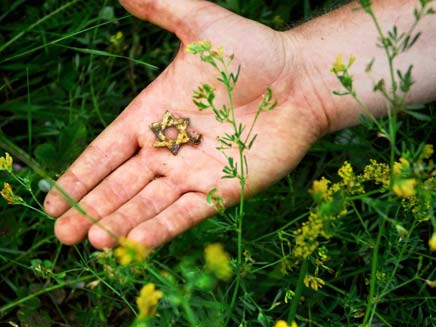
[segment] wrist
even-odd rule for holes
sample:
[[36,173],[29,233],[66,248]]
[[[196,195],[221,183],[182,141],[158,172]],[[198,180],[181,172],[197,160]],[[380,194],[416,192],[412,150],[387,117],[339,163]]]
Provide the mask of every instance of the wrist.
[[298,110],[310,120],[312,125],[319,137],[320,137],[332,130],[332,114],[334,108],[330,100],[331,95],[330,85],[335,82],[326,74],[321,70],[325,69],[328,73],[328,66],[324,67],[319,58],[317,51],[313,51],[314,44],[304,35],[298,27],[281,33],[282,33],[285,55],[288,61],[281,78],[286,79],[287,91],[287,101],[292,104],[292,108]]
[[[362,10],[353,10],[360,6],[355,2],[283,33],[293,40],[286,50],[295,54],[289,76],[295,80],[288,96],[297,103],[311,109],[321,123],[322,130],[326,133],[357,124],[360,115],[364,113],[353,97],[333,95],[333,91],[345,91],[335,75],[329,70],[339,54],[343,55],[343,60],[346,64],[351,54],[358,59],[349,70],[353,78],[353,87],[359,99],[370,113],[376,117],[385,115],[387,110],[386,99],[378,92],[374,92],[374,84],[383,79],[389,89],[392,82],[387,58],[384,49],[378,46],[379,34],[371,17]],[[414,63],[413,74],[415,82],[407,96],[407,103],[420,103],[435,100],[434,92],[435,70],[428,69],[435,66],[434,43],[431,31],[435,31],[436,23],[435,18],[430,16],[423,19],[418,26],[423,35],[413,47],[396,58],[394,70],[404,72]],[[403,0],[398,2],[373,1],[373,9],[383,32],[390,31],[395,24],[400,33],[408,31],[414,22],[413,9],[418,5],[416,1]],[[372,61],[372,69],[368,74],[366,67]]]
[[294,29],[284,32],[279,32],[282,39],[285,62],[282,72],[278,80],[280,87],[286,95],[281,103],[287,103],[290,110],[297,111],[299,115],[303,117],[308,126],[312,129],[315,139],[319,138],[330,131],[330,124],[329,117],[326,113],[327,108],[324,99],[326,96],[324,93],[327,89],[318,87],[317,88],[318,80],[313,80],[314,73],[317,69],[309,56],[307,47],[311,47],[303,38],[298,29]]

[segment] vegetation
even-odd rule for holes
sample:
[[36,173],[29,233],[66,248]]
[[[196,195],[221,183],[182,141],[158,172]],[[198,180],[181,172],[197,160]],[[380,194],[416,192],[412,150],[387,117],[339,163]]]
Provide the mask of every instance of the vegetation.
[[[0,98],[0,180],[2,189],[0,203],[0,323],[23,326],[296,326],[436,326],[436,266],[433,252],[436,248],[436,186],[433,144],[436,134],[435,104],[407,107],[403,101],[413,82],[413,68],[397,73],[395,66],[395,56],[411,46],[417,34],[413,29],[404,34],[394,28],[386,35],[380,30],[381,46],[385,47],[392,74],[390,80],[375,82],[375,91],[385,95],[389,113],[386,119],[376,120],[363,109],[362,125],[327,136],[314,145],[297,169],[280,182],[253,198],[246,199],[241,195],[242,205],[226,211],[221,210],[219,197],[211,190],[209,200],[221,213],[151,253],[129,240],[121,239],[116,251],[95,251],[87,242],[71,247],[61,245],[53,235],[53,219],[42,211],[41,203],[49,187],[48,178],[56,178],[103,128],[114,119],[123,107],[167,65],[178,45],[175,37],[148,23],[141,22],[128,15],[116,2],[47,0],[42,5],[17,1],[0,1]],[[278,29],[286,29],[286,22],[311,18],[311,14],[331,9],[338,1],[227,0],[218,2],[232,10]],[[204,84],[192,94],[200,109],[214,110],[218,121],[234,125],[234,134],[220,139],[220,150],[226,155],[227,144],[238,144],[240,157],[230,158],[222,173],[231,178],[238,178],[243,189],[246,169],[245,151],[249,151],[252,138],[242,138],[238,124],[231,115],[231,107],[224,112],[219,103],[208,102],[211,90]],[[226,71],[229,58],[224,52],[209,52],[211,44],[199,43],[191,46],[190,51],[216,67],[230,98],[238,73]],[[351,95],[359,102],[348,67],[360,58],[339,58],[330,68],[344,87],[336,91],[338,96]],[[272,89],[259,104],[259,112],[274,108],[274,94]],[[429,7],[428,1],[421,1],[423,11],[416,13],[417,24]],[[370,7],[364,9],[378,23]],[[204,46],[212,58],[204,57]]]

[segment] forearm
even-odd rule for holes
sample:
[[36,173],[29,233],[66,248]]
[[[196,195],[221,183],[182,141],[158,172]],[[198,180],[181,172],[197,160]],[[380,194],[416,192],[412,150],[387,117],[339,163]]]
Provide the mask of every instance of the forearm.
[[[310,101],[310,106],[315,106],[314,110],[323,111],[325,118],[325,130],[329,132],[356,124],[362,111],[351,96],[337,96],[332,94],[333,90],[344,90],[330,69],[338,54],[342,54],[346,63],[350,55],[354,55],[357,59],[350,70],[357,95],[372,113],[377,116],[385,115],[387,109],[385,97],[373,92],[374,81],[384,79],[388,88],[390,84],[391,75],[385,50],[377,46],[379,36],[376,27],[370,16],[362,10],[352,10],[361,6],[356,1],[339,9],[286,32],[297,48],[294,63],[297,67],[299,81],[294,87],[291,95],[298,102]],[[395,61],[395,68],[405,72],[411,63],[413,65],[412,77],[415,82],[407,97],[407,103],[425,103],[436,99],[436,17],[433,15],[422,18],[415,32],[422,32],[421,37],[411,49],[399,55]],[[414,23],[413,9],[419,5],[418,1],[401,0],[391,1],[373,1],[372,7],[384,34],[395,25],[400,32],[407,32]],[[375,58],[370,74],[365,72],[366,65]]]

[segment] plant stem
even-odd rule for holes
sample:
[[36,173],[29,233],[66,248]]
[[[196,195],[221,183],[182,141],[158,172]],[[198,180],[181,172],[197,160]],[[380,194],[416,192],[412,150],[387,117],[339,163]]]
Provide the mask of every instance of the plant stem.
[[393,60],[394,56],[390,53],[389,49],[385,43],[385,36],[377,19],[371,7],[371,10],[368,12],[372,19],[374,23],[380,38],[381,38],[382,45],[385,51],[386,55],[388,59],[389,68],[390,76],[392,84],[392,91],[395,99],[396,96],[397,86],[395,79],[393,64]]
[[377,237],[376,243],[373,250],[372,261],[371,266],[371,270],[370,289],[368,297],[368,301],[364,318],[363,325],[364,326],[368,325],[368,322],[373,315],[377,304],[374,298],[375,296],[376,282],[376,278],[378,262],[378,257],[379,247],[381,242],[381,238],[384,232],[385,221],[380,223],[379,231]]
[[[394,65],[393,61],[397,54],[389,52],[389,48],[385,43],[386,38],[376,17],[372,9],[369,12],[369,13],[375,25],[380,38],[387,57],[391,82],[392,102],[388,101],[387,106],[387,110],[389,126],[390,155],[390,167],[392,168],[395,161],[396,130],[397,110],[398,97],[397,92],[398,87],[394,72]],[[393,181],[392,174],[390,182],[392,186]]]
[[[233,127],[235,135],[237,135],[237,141],[239,156],[239,175],[238,177],[241,190],[240,197],[240,202],[236,219],[237,245],[237,256],[236,279],[230,306],[230,310],[228,318],[230,320],[230,316],[234,309],[240,286],[241,277],[242,255],[242,234],[244,210],[245,192],[245,168],[244,153],[245,147],[241,147],[241,136],[239,134],[236,122],[234,105],[231,85],[229,83],[229,78],[224,83],[226,87],[229,101],[229,107],[231,114],[231,123]],[[224,61],[223,70],[226,76],[229,76],[227,64]]]
[[193,311],[188,302],[189,301],[184,300],[184,296],[182,294],[181,298],[183,299],[182,302],[182,307],[185,313],[187,319],[190,325],[190,326],[194,327],[198,326],[198,323]]
[[292,299],[288,317],[288,322],[289,326],[295,319],[296,314],[298,305],[301,295],[303,288],[304,283],[304,279],[307,273],[308,265],[308,260],[306,259],[302,262],[298,278],[294,297]]

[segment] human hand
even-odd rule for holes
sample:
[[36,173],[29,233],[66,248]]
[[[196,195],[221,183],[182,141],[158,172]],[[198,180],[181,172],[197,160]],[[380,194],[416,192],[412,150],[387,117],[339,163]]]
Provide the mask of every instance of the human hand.
[[[324,115],[308,104],[312,99],[291,96],[296,93],[297,59],[293,51],[297,48],[292,35],[274,31],[267,27],[236,15],[214,4],[205,1],[185,0],[181,1],[121,0],[123,6],[134,15],[154,23],[175,33],[181,41],[180,49],[175,59],[159,77],[136,97],[116,120],[95,139],[57,182],[64,190],[104,226],[118,236],[125,236],[148,246],[156,246],[172,238],[213,214],[215,209],[206,203],[206,197],[211,188],[217,188],[227,207],[238,202],[240,193],[238,180],[221,179],[222,169],[226,162],[216,147],[216,137],[230,130],[215,120],[212,111],[199,112],[192,102],[192,92],[204,81],[216,88],[216,104],[226,103],[225,92],[217,81],[217,72],[184,49],[187,45],[198,40],[209,40],[212,44],[224,47],[226,54],[235,54],[234,67],[241,66],[241,73],[234,92],[234,102],[237,119],[247,126],[251,123],[266,87],[271,87],[278,104],[274,111],[262,113],[253,131],[258,135],[253,147],[247,154],[249,169],[247,180],[247,194],[254,194],[282,177],[297,164],[312,143],[325,131]],[[55,232],[60,241],[66,244],[76,244],[88,236],[92,245],[99,248],[116,246],[116,240],[69,205],[58,191],[54,189],[46,196],[45,207],[48,213],[57,217]],[[165,111],[170,111],[178,117],[190,117],[192,129],[203,135],[201,144],[196,146],[185,145],[175,157],[167,149],[152,147],[155,137],[150,128],[152,122],[160,121]]]

